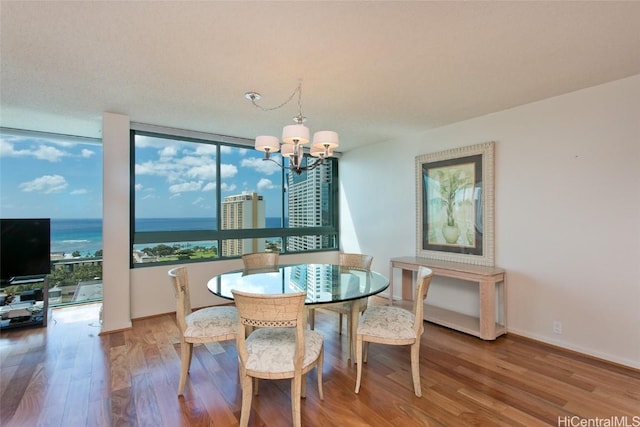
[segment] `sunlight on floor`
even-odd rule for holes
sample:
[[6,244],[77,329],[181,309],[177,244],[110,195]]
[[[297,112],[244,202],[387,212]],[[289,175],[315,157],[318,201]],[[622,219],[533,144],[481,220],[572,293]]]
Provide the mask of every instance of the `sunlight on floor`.
[[69,307],[53,308],[51,314],[53,323],[58,323],[65,324],[82,322],[81,323],[91,322],[94,325],[99,325],[100,321],[100,310],[102,306],[102,303],[92,303],[94,304],[76,305]]

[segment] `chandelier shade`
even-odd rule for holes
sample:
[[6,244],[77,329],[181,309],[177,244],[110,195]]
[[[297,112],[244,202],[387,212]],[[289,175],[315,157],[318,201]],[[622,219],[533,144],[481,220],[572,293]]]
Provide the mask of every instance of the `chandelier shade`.
[[265,152],[276,152],[280,150],[280,143],[277,137],[271,136],[258,136],[255,140],[255,149]]
[[292,144],[297,143],[301,144],[305,144],[309,142],[309,129],[305,126],[301,124],[294,125],[290,125],[284,126],[282,135],[282,139],[284,143]]
[[319,131],[314,133],[313,141],[313,145],[319,145],[325,147],[329,149],[333,149],[339,146],[339,138],[337,133],[333,131]]

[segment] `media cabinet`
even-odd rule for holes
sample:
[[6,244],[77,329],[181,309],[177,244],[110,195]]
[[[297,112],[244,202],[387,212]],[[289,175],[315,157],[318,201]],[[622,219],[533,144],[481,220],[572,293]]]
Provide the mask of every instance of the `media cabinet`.
[[[2,305],[0,305],[0,330],[6,330],[20,327],[35,326],[39,326],[46,327],[48,315],[48,280],[46,275],[42,277],[26,278],[19,278],[10,282],[10,283],[0,290],[3,295]],[[8,296],[4,292],[5,287],[25,285],[30,289],[12,295],[13,299],[10,301],[7,300]]]

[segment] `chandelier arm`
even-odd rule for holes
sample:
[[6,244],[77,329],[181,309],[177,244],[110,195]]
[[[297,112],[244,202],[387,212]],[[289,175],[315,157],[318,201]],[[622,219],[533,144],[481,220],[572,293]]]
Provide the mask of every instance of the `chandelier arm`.
[[295,173],[299,175],[303,172],[309,171],[314,169],[323,164],[325,159],[323,158],[319,158],[309,165],[301,167],[302,166],[296,166],[293,164],[287,167],[265,154],[265,157],[261,160],[266,161],[270,161],[276,164],[282,169],[288,169]]

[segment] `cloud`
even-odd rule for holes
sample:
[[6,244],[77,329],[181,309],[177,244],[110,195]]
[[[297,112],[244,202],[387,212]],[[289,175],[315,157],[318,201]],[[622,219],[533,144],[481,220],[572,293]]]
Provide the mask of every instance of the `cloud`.
[[81,157],[85,158],[89,158],[96,154],[95,153],[95,152],[91,150],[87,149],[82,149],[81,152]]
[[214,182],[210,182],[206,184],[202,189],[203,192],[210,191],[215,191],[216,187],[216,183]]
[[69,193],[72,195],[80,195],[87,194],[90,192],[86,189],[77,189],[79,190],[74,190]]
[[215,165],[209,165],[201,165],[193,167],[185,171],[184,175],[189,178],[192,178],[204,180],[215,180],[216,176],[215,172]]
[[159,155],[161,159],[165,160],[170,159],[176,156],[178,152],[178,148],[174,145],[170,145],[163,148],[159,151]]
[[0,155],[10,157],[34,157],[41,160],[46,160],[52,162],[57,162],[66,156],[70,156],[70,154],[51,146],[43,145],[39,145],[36,149],[31,148],[16,150],[13,144],[5,140],[0,140]]
[[28,154],[28,150],[15,150],[14,145],[8,141],[2,139],[0,142],[0,156],[15,157]]
[[196,156],[205,156],[209,157],[211,156],[215,156],[217,150],[216,145],[212,144],[207,144],[203,143],[201,144],[197,144],[197,146],[194,153]]
[[64,177],[57,175],[45,175],[30,181],[19,184],[20,189],[25,192],[38,192],[48,194],[63,191],[68,185]]
[[194,205],[198,205],[201,204],[206,200],[203,197],[199,197],[191,203]]
[[43,146],[39,146],[37,150],[33,151],[33,156],[41,160],[47,160],[51,162],[57,162],[67,155],[66,153],[54,147],[41,145]]
[[221,191],[223,191],[228,192],[233,191],[236,189],[236,185],[234,184],[222,183],[221,187]]
[[202,186],[202,181],[198,181],[196,182],[192,181],[178,184],[171,185],[168,190],[172,193],[199,191]]
[[[253,157],[249,157],[251,158],[242,159],[241,164],[242,167],[246,167],[252,169],[265,175],[271,175],[280,172],[281,170],[279,166],[273,162],[269,161],[265,161],[261,158]],[[273,159],[281,162],[280,156],[274,156]]]
[[221,164],[221,178],[231,178],[235,176],[238,172],[238,170],[236,166],[232,164]]
[[272,181],[266,178],[262,178],[258,181],[257,188],[260,192],[261,191],[273,189],[278,188],[272,182]]

